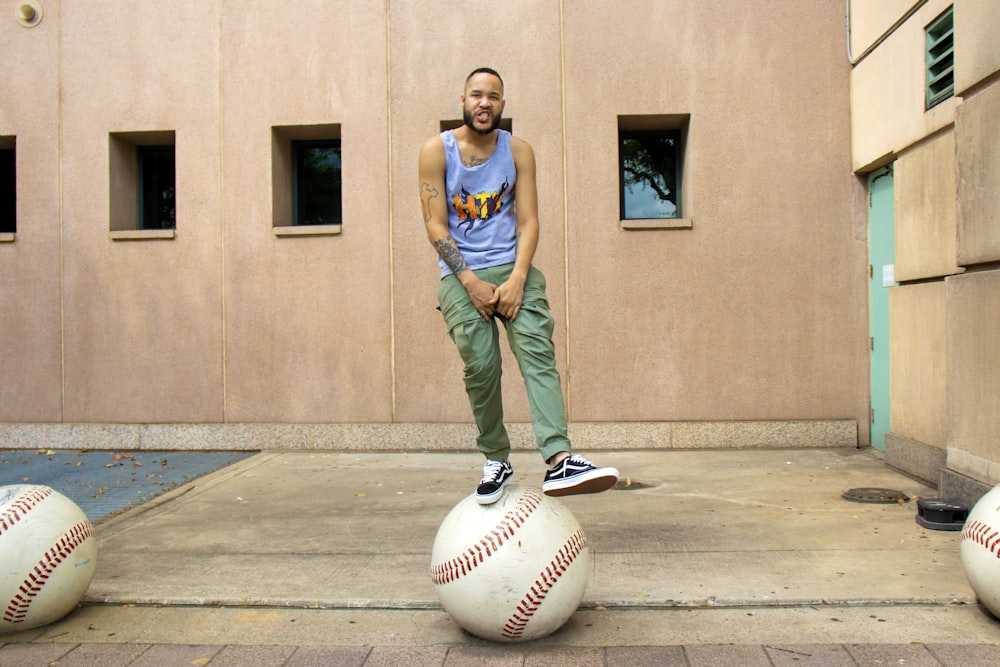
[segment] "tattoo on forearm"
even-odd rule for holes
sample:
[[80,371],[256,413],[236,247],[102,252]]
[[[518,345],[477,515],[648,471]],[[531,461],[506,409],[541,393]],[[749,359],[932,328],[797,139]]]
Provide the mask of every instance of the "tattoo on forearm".
[[427,182],[423,182],[421,189],[421,202],[424,221],[426,224],[431,218],[431,200],[436,199],[438,195],[438,190],[431,187]]
[[442,239],[434,241],[434,246],[441,258],[449,268],[456,275],[469,268],[460,252],[454,242],[453,238],[449,235]]

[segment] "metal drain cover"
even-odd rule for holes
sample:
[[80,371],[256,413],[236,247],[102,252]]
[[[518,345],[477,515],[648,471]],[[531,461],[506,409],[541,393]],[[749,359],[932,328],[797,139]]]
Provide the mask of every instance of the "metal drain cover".
[[846,491],[842,494],[843,498],[851,502],[881,504],[907,503],[910,499],[907,495],[899,491],[883,488],[869,488],[857,488]]

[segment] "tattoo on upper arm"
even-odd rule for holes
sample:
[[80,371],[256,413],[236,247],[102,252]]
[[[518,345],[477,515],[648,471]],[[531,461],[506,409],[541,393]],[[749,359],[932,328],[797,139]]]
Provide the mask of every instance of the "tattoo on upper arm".
[[424,222],[428,222],[432,218],[431,209],[431,200],[436,199],[438,195],[438,190],[431,187],[427,182],[423,182],[421,189],[421,200]]
[[457,274],[469,268],[454,242],[453,238],[449,235],[442,239],[434,241],[434,246],[441,258],[453,273]]

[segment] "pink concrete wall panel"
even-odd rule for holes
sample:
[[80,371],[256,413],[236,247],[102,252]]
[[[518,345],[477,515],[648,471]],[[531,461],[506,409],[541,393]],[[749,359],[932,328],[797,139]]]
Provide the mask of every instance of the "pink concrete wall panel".
[[10,66],[0,67],[0,135],[14,143],[17,154],[17,242],[0,243],[0,343],[0,421],[59,421],[61,417],[60,250],[59,204],[58,65],[59,15],[28,29],[15,22],[11,11],[0,24],[0,51],[8,55]]

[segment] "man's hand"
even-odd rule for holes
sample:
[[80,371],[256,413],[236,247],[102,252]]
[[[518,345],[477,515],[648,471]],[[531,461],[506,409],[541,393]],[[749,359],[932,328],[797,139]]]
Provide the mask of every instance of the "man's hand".
[[523,301],[524,294],[525,278],[514,272],[504,283],[495,288],[495,293],[488,305],[509,321],[515,320],[520,311]]
[[495,302],[497,286],[491,283],[482,280],[469,269],[458,276],[469,296],[472,303],[476,309],[486,321],[491,320],[497,310]]

